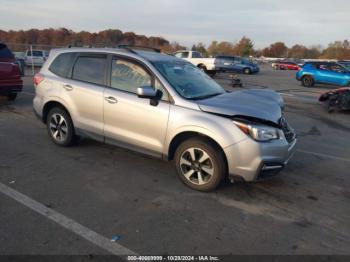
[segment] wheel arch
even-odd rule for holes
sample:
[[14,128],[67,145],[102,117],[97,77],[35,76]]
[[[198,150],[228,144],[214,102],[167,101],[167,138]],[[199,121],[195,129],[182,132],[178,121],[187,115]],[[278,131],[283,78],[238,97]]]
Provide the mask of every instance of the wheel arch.
[[200,63],[196,66],[199,68],[203,68],[207,69],[206,65],[202,63]]
[[174,159],[174,157],[176,150],[182,142],[192,138],[199,138],[204,140],[210,143],[216,147],[223,154],[225,163],[226,170],[228,170],[228,161],[225,154],[223,149],[217,141],[209,136],[205,134],[199,132],[193,131],[184,131],[180,133],[179,133],[174,137],[172,139],[169,145],[168,152],[167,156],[166,157],[169,161]]
[[71,114],[70,114],[68,109],[67,108],[64,104],[60,102],[55,100],[51,100],[51,101],[46,102],[43,108],[42,116],[42,120],[45,124],[46,123],[48,114],[51,109],[55,107],[59,107],[65,110],[69,115],[71,118]]

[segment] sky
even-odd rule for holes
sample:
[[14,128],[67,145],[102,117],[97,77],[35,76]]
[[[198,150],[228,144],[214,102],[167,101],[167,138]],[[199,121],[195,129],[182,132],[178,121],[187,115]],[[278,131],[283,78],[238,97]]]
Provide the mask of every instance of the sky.
[[247,36],[253,40],[256,48],[265,47],[276,41],[283,41],[289,46],[298,43],[308,46],[317,45],[326,46],[332,41],[350,39],[350,0],[344,0],[204,0],[86,0],[0,0],[0,30],[14,30],[36,28],[55,28],[64,27],[77,31],[83,30],[92,32],[96,32],[106,29],[119,29],[124,32],[131,31],[149,36],[161,36],[170,41],[176,41],[186,46],[190,46],[195,43],[202,42],[207,45],[214,40],[236,42],[243,36]]

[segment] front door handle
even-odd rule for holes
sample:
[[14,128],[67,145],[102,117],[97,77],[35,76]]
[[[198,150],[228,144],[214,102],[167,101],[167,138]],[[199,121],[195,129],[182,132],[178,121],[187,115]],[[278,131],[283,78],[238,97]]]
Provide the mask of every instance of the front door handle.
[[112,104],[116,104],[118,102],[116,98],[111,96],[107,97],[105,97],[105,99],[108,103]]
[[64,89],[68,91],[72,91],[73,89],[73,87],[72,86],[68,84],[64,84],[63,87]]

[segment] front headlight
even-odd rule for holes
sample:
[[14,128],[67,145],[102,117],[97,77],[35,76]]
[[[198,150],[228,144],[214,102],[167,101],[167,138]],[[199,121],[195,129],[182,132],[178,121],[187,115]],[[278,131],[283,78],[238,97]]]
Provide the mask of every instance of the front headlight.
[[235,121],[234,122],[238,128],[239,127],[244,133],[248,135],[252,138],[257,141],[263,142],[278,139],[280,138],[280,133],[279,129],[273,127],[256,125],[247,124]]

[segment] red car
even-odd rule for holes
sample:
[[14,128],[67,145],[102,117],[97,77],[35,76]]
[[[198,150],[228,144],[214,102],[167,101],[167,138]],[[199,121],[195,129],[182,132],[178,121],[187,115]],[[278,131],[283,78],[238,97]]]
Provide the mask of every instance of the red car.
[[20,69],[18,64],[16,64],[16,60],[12,52],[8,49],[6,45],[0,43],[0,96],[7,96],[10,101],[15,100],[18,93],[22,91],[23,83],[21,76]]
[[277,62],[274,66],[275,69],[278,70],[299,70],[300,68],[297,63],[285,61],[279,61],[281,62]]

